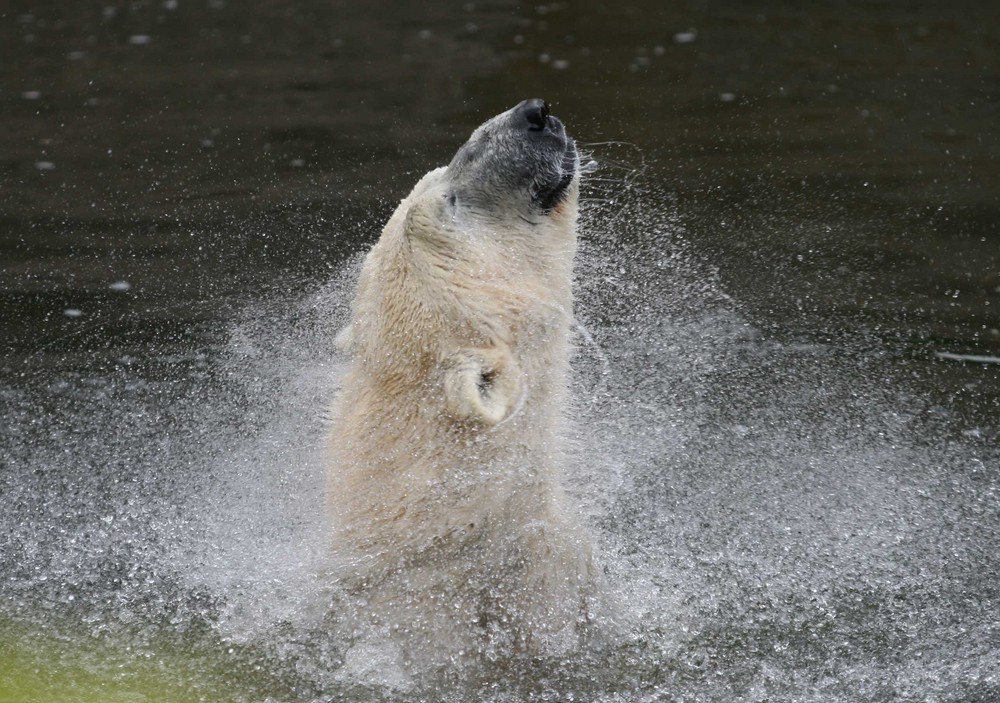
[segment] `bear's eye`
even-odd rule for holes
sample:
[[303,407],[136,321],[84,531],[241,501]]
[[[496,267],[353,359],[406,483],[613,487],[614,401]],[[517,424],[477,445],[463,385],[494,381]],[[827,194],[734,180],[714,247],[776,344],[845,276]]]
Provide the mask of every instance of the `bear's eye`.
[[457,203],[457,198],[456,194],[452,192],[446,196],[448,206],[454,208]]

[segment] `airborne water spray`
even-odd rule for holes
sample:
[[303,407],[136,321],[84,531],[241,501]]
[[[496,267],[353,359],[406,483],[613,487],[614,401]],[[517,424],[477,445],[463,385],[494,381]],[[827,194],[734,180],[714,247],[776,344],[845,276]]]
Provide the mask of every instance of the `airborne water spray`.
[[[608,556],[610,575],[639,624],[621,648],[494,673],[493,683],[465,691],[458,675],[433,693],[437,700],[584,699],[614,701],[711,698],[750,700],[987,700],[1000,689],[996,609],[1000,546],[1000,462],[989,417],[974,431],[959,432],[882,349],[767,336],[722,290],[707,257],[685,233],[673,200],[635,175],[610,173],[607,158],[585,196],[576,313],[602,352],[581,340],[574,363],[579,413],[572,484]],[[342,652],[323,630],[320,558],[323,410],[333,390],[333,337],[346,319],[347,291],[353,287],[354,261],[309,295],[274,294],[244,310],[224,349],[165,362],[154,377],[142,378],[127,369],[71,376],[26,386],[4,380],[0,528],[0,622],[4,635],[0,687],[46,669],[57,690],[72,686],[95,700],[109,700],[108,692],[141,692],[161,700],[186,700],[192,688],[211,700],[382,700],[389,694],[337,678]]]

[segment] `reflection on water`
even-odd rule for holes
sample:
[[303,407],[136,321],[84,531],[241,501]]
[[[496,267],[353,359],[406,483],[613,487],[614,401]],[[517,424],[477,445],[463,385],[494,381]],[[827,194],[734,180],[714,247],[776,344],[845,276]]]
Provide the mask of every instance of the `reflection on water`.
[[[0,697],[15,700],[372,700],[406,698],[509,700],[990,700],[1000,694],[997,606],[1000,571],[1000,365],[943,360],[934,353],[1000,355],[995,106],[997,24],[917,3],[903,17],[881,4],[806,10],[654,5],[425,8],[400,2],[379,10],[323,2],[249,9],[221,2],[53,4],[9,14],[0,26],[0,229],[3,349],[0,373]],[[536,93],[547,97],[603,165],[590,179],[579,284],[580,315],[600,349],[580,341],[576,387],[582,415],[574,485],[601,537],[624,608],[643,622],[621,646],[559,661],[514,662],[405,694],[338,677],[341,650],[322,627],[320,537],[322,409],[329,398],[330,336],[343,318],[353,259],[418,174],[445,158],[483,116]]]

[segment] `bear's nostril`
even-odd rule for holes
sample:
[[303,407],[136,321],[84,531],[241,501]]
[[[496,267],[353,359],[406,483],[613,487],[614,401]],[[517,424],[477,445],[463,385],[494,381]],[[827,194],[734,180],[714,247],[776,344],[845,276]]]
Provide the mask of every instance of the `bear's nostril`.
[[543,130],[548,124],[548,117],[550,113],[550,109],[548,103],[540,99],[531,99],[522,103],[522,110],[529,124],[529,129],[534,130]]

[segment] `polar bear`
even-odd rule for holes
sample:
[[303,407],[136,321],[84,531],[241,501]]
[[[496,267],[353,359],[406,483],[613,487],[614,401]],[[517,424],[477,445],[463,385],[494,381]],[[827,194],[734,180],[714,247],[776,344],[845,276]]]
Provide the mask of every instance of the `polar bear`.
[[445,661],[463,653],[557,653],[573,647],[590,616],[597,577],[589,539],[576,521],[560,479],[566,460],[563,439],[567,411],[573,275],[580,169],[576,145],[543,100],[527,100],[482,124],[448,164],[425,175],[397,208],[363,263],[349,326],[337,338],[349,356],[331,418],[328,502],[334,528],[335,577],[353,599],[347,630],[354,636],[367,629],[400,643],[405,661]]

